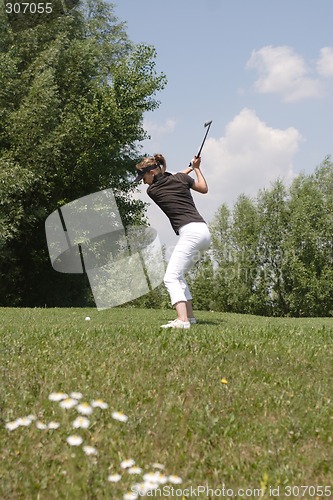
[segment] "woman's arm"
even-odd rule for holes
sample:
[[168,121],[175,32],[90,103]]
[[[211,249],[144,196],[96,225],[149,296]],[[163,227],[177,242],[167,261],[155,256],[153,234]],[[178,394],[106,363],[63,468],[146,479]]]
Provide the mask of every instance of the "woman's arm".
[[191,166],[187,167],[183,170],[179,171],[182,173],[189,174],[194,170],[193,167],[189,167]]
[[200,158],[195,157],[193,161],[193,170],[194,170],[197,177],[192,186],[192,189],[198,192],[205,194],[208,192],[208,188],[207,183],[200,169],[201,158],[199,157]]

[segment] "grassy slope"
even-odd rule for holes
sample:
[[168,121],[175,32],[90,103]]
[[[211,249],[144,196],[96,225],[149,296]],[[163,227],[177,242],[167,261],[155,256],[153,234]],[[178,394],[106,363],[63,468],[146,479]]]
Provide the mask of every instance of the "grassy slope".
[[[159,324],[173,318],[172,312],[128,309],[115,309],[103,311],[78,309],[1,309],[0,340],[1,383],[0,388],[0,498],[83,499],[120,498],[137,479],[125,474],[121,482],[113,485],[106,480],[109,473],[119,471],[119,461],[131,457],[147,471],[153,462],[165,463],[167,473],[179,474],[183,479],[182,488],[207,484],[214,489],[224,484],[230,488],[268,487],[290,485],[329,485],[332,478],[333,370],[333,319],[274,319],[198,311],[199,323],[186,332],[159,330]],[[98,457],[86,457],[80,448],[71,448],[66,442],[76,410],[64,411],[48,400],[49,392],[60,391],[81,391],[87,401],[100,397],[109,403],[109,410],[94,410],[89,430],[79,430],[85,441],[98,449]],[[58,420],[62,427],[53,431],[40,431],[33,425],[10,432],[4,428],[6,422],[33,413],[42,421]],[[126,424],[113,420],[110,415],[113,410],[121,410],[130,417]],[[84,321],[87,314],[92,321]]]

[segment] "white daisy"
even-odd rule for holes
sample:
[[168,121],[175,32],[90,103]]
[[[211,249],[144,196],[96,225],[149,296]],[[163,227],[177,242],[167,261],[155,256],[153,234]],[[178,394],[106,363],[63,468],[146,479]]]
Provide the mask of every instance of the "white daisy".
[[81,436],[75,435],[70,435],[66,440],[69,445],[74,446],[78,446],[82,444],[83,440]]
[[17,421],[18,425],[23,426],[29,426],[31,424],[32,420],[28,417],[21,417],[23,418],[18,418]]
[[178,476],[174,475],[170,475],[168,478],[168,481],[173,484],[181,484],[183,479]]
[[113,412],[112,414],[112,418],[121,422],[127,422],[128,420],[128,416],[127,416],[121,412]]
[[71,392],[70,395],[70,397],[74,399],[79,400],[83,397],[82,393],[78,392]]
[[151,466],[158,469],[163,470],[165,469],[165,466],[163,464],[157,463],[155,463]]
[[12,431],[18,428],[20,424],[19,424],[17,420],[14,421],[6,423],[5,427],[6,427],[7,430]]
[[125,459],[127,460],[123,460],[120,465],[123,469],[126,469],[132,467],[134,464],[135,466],[135,461],[132,459]]
[[142,469],[141,468],[137,466],[133,466],[133,467],[128,468],[128,473],[131,474],[140,474],[142,473]]
[[121,477],[121,475],[119,474],[112,474],[108,476],[108,481],[111,482],[116,482],[120,481]]
[[44,430],[48,429],[48,425],[47,425],[40,421],[37,421],[36,423],[36,427],[40,430]]
[[137,483],[132,485],[131,489],[135,492],[142,496],[146,495],[148,491],[146,487],[146,483],[142,482],[143,483]]
[[52,422],[49,422],[48,427],[48,429],[54,430],[59,428],[60,427],[60,423],[54,421],[50,421]]
[[166,483],[168,479],[166,475],[159,473],[161,472],[151,472],[144,474],[143,478],[145,482],[153,483],[158,484],[164,484]]
[[60,392],[54,392],[49,394],[48,399],[52,401],[56,401],[57,402],[62,400],[68,398],[68,394]]
[[98,453],[95,447],[87,445],[88,446],[83,446],[83,450],[85,454],[89,456],[92,455],[97,455]]
[[91,406],[95,408],[106,409],[108,408],[108,404],[104,401],[100,399],[99,399],[91,402]]
[[159,484],[155,482],[146,481],[142,484],[144,484],[145,494],[146,494],[151,491],[156,490],[159,486]]
[[134,500],[138,499],[138,494],[134,492],[129,492],[125,494],[124,493],[123,500]]
[[90,423],[89,419],[85,417],[81,416],[79,416],[74,420],[72,425],[73,425],[74,428],[82,428],[86,429],[89,427]]
[[146,495],[150,492],[157,489],[159,484],[155,483],[146,482],[142,482],[140,483],[135,484],[131,487],[132,491],[133,491],[137,493],[141,496],[145,496]]
[[84,415],[88,415],[92,414],[93,410],[93,408],[86,402],[82,402],[84,403],[80,403],[77,407],[77,411],[82,414]]
[[60,407],[64,409],[70,409],[77,405],[77,400],[69,397],[60,402]]

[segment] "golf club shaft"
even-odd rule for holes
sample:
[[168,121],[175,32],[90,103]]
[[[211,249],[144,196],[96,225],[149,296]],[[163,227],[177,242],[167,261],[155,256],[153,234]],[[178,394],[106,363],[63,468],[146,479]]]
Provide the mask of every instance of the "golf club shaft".
[[[207,128],[204,138],[197,155],[196,156],[197,158],[200,157],[201,153],[202,150],[204,145],[210,128],[212,121],[208,122],[205,125]],[[190,168],[192,166],[192,162],[190,162],[189,165]]]

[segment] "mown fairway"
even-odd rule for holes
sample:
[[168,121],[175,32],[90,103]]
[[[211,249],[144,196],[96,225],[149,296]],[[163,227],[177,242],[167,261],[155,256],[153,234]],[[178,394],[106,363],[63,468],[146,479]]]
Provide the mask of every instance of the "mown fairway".
[[[186,332],[160,330],[158,325],[174,317],[172,311],[125,309],[99,311],[92,309],[1,309],[0,342],[1,377],[0,394],[0,499],[122,499],[134,483],[140,483],[144,473],[158,470],[152,465],[157,462],[166,466],[162,474],[180,476],[184,482],[174,490],[207,485],[211,488],[262,488],[267,499],[271,488],[280,487],[280,497],[285,486],[331,486],[333,498],[333,319],[276,319],[205,312],[197,312],[199,323]],[[107,409],[94,408],[88,429],[73,429],[72,424],[78,414],[77,407],[65,410],[48,398],[50,393],[59,391],[69,394],[74,391],[84,394],[81,402],[102,399],[109,404]],[[32,414],[38,419],[11,431],[6,428],[6,423]],[[120,466],[121,461],[131,458],[144,470],[139,474],[131,474]],[[65,440],[72,434],[83,436],[82,446],[70,446]],[[328,488],[322,496],[312,489],[299,498],[331,497]],[[129,417],[127,423],[112,419],[112,411],[121,411]],[[61,424],[58,429],[38,429],[35,422],[47,425],[51,420]],[[83,450],[83,445],[92,445],[99,454],[87,456]],[[123,478],[117,483],[108,482],[108,476],[120,472]]]

